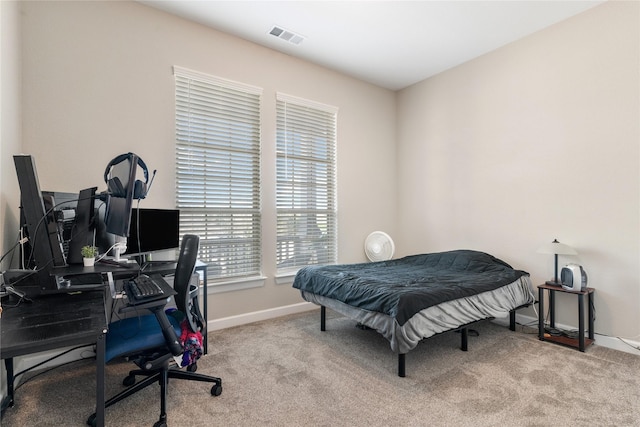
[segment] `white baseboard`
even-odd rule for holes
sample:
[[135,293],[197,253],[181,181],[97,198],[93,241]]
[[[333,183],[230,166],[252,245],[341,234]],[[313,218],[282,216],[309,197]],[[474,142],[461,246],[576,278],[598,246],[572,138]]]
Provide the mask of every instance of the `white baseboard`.
[[[47,368],[51,368],[86,358],[95,358],[95,352],[92,344],[84,347],[73,350],[65,354],[61,354],[67,350],[71,350],[73,347],[62,348],[50,351],[20,356],[14,358],[14,375],[24,370],[37,366],[37,368],[33,368],[33,372],[37,372]],[[2,365],[0,377],[0,400],[4,398],[7,394],[6,369]],[[24,380],[24,376],[20,375],[14,379],[14,388],[19,386]],[[60,353],[60,356],[48,362],[43,362]],[[27,373],[26,377],[30,376]]]
[[[207,324],[209,331],[223,329],[275,318],[291,314],[300,313],[317,309],[317,305],[307,302],[301,303],[254,312],[208,321]],[[19,372],[26,368],[37,365],[53,355],[65,350],[65,348],[54,351],[23,356],[15,359],[14,372]],[[88,347],[72,351],[56,359],[37,368],[39,370],[59,365],[86,357],[95,356],[93,349],[89,345]],[[6,394],[6,372],[1,368],[0,399],[4,398]],[[17,377],[15,386],[19,385],[23,377]]]
[[28,368],[39,364],[59,353],[60,355],[53,360],[38,366],[37,370],[39,370],[59,366],[71,362],[87,358],[95,358],[95,350],[93,345],[88,345],[71,351],[65,354],[61,354],[67,350],[70,350],[74,347],[67,347],[41,353],[30,354],[18,357],[14,359],[14,372],[16,373]]
[[[218,330],[276,318],[282,316],[310,311],[319,308],[316,304],[306,302],[238,315],[207,321],[208,331]],[[605,347],[629,353],[640,356],[640,342],[625,339],[624,343],[620,338],[603,335],[596,333],[596,344]],[[55,366],[70,361],[76,360],[92,355],[93,351],[90,347],[73,351],[52,362],[37,368],[41,369],[49,366]],[[54,352],[49,352],[21,357],[16,360],[15,373],[27,367],[33,366],[51,356]],[[530,325],[536,329],[538,319],[531,316],[516,314],[516,320],[519,324]],[[508,327],[510,319],[506,318],[495,319],[494,322]],[[0,399],[4,396],[6,392],[4,384],[5,380],[4,372],[2,372],[3,385],[0,389]],[[576,328],[572,326],[557,324],[559,328],[571,330]]]
[[207,321],[208,331],[218,330],[252,323],[275,318],[291,314],[300,313],[313,310],[318,308],[318,306],[312,303],[306,302],[290,305],[238,315]]
[[[595,333],[595,343],[600,346],[621,351],[640,356],[640,342],[627,339],[622,339],[618,337],[614,337]],[[525,325],[533,325],[533,327],[537,329],[538,319],[531,316],[516,314],[516,319],[517,323]],[[559,329],[570,330],[578,329],[574,326],[555,323]],[[497,323],[508,326],[509,322],[508,316],[505,318],[493,320]]]
[[[291,314],[300,313],[313,310],[318,308],[316,304],[306,302],[285,306],[218,319],[208,321],[208,331],[218,330],[252,323],[275,318]],[[640,356],[640,342],[608,336],[596,333],[595,344],[605,347],[629,353]],[[519,324],[528,325],[532,325],[533,328],[537,328],[538,319],[531,316],[516,314],[516,320]],[[498,319],[493,321],[508,327],[509,323],[509,317]],[[557,324],[558,328],[569,330],[577,329],[575,327],[561,324]]]

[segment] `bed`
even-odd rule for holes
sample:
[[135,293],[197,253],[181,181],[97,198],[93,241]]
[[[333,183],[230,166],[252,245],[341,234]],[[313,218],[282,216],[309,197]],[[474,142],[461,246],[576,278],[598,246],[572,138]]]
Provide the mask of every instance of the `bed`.
[[321,306],[321,331],[326,329],[326,307],[354,320],[360,325],[376,330],[389,341],[392,351],[398,354],[398,375],[405,377],[405,354],[416,347],[422,339],[451,330],[461,330],[462,350],[467,350],[467,326],[481,320],[510,316],[510,328],[515,331],[515,310],[533,303],[535,299],[529,275],[526,271],[513,269],[509,264],[487,253],[470,250],[457,250],[444,252],[413,255],[393,260],[367,263],[318,266],[307,266],[298,271],[292,286],[300,291],[303,299]]

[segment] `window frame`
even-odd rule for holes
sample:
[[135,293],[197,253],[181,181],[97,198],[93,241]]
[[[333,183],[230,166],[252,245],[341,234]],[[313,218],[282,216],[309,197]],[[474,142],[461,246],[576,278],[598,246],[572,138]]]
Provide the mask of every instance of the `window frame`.
[[262,89],[252,86],[180,67],[174,65],[175,87],[175,114],[176,208],[180,210],[180,235],[191,233],[201,235],[199,259],[207,264],[210,289],[221,286],[226,290],[260,286],[263,277],[262,252],[261,148],[261,125]]
[[[278,92],[276,96],[276,218],[277,228],[276,265],[277,277],[287,277],[292,275],[305,265],[335,264],[337,260],[337,214],[337,132],[338,108],[328,105]],[[314,178],[313,183],[300,178],[303,173]],[[292,172],[282,170],[290,167]],[[301,185],[294,184],[297,179]]]

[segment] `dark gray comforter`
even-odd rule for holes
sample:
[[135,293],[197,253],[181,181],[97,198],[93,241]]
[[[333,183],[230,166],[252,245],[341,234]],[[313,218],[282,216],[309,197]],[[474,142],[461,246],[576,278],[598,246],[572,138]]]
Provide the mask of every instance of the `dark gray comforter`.
[[404,325],[413,315],[424,309],[441,303],[490,291],[511,283],[529,273],[514,269],[503,261],[486,253],[469,250],[452,251],[409,256],[394,260],[369,263],[306,267],[298,271],[293,284],[294,288],[331,298],[361,309],[383,313],[395,318],[400,326]]

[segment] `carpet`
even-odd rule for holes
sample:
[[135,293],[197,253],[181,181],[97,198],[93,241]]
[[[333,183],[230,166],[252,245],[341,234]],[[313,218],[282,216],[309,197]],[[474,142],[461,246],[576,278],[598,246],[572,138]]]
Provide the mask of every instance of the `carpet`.
[[[388,342],[374,331],[356,328],[354,322],[328,310],[327,331],[320,332],[318,310],[209,333],[209,353],[198,362],[198,372],[223,377],[223,394],[217,397],[210,396],[210,384],[171,380],[169,386],[168,425],[213,426],[434,426],[640,426],[640,357],[593,344],[585,353],[548,342],[540,342],[533,330],[519,327],[517,332],[488,321],[472,326],[479,336],[469,335],[469,352],[460,351],[460,334],[449,332],[425,340],[406,356],[407,377],[397,377],[397,356],[391,352]],[[36,377],[16,390],[16,407],[6,410],[1,426],[83,426],[88,415],[93,412],[95,380],[93,361],[81,361]],[[107,409],[106,421],[109,426],[151,426],[157,419],[159,408],[159,386],[154,386]],[[122,390],[121,382],[131,365],[126,363],[107,365],[107,396]]]

